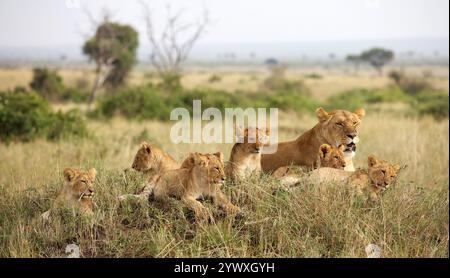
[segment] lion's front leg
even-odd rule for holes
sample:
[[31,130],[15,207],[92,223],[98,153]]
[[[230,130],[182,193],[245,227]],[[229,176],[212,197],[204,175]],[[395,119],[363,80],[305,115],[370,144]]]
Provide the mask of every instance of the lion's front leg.
[[219,189],[214,195],[215,196],[211,196],[213,199],[214,204],[218,205],[220,207],[228,214],[229,214],[233,215],[238,213],[241,211],[240,208],[232,204],[226,196],[227,195],[223,194]]
[[181,199],[188,207],[194,211],[196,219],[200,221],[202,221],[206,220],[211,217],[211,216],[207,208],[205,207],[198,201],[193,197],[189,196],[186,196],[181,198]]

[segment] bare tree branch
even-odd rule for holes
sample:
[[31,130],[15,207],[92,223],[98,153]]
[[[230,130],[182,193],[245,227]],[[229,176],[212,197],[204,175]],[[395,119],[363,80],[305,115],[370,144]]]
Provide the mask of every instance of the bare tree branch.
[[174,14],[170,5],[166,5],[167,19],[165,24],[159,36],[158,35],[152,20],[153,20],[151,9],[146,2],[140,0],[144,13],[144,19],[146,23],[148,39],[151,47],[151,52],[150,61],[158,73],[162,78],[170,76],[176,76],[181,74],[182,69],[182,65],[187,59],[193,47],[200,37],[204,34],[209,21],[208,11],[205,9],[201,20],[195,24],[191,22],[183,23],[181,18],[185,12],[182,8]]

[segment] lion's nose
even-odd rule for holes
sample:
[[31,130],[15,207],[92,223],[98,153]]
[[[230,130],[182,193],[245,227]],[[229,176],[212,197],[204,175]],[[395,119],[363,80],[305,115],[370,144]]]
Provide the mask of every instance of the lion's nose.
[[226,179],[226,177],[222,177],[222,181],[225,181]]
[[132,167],[134,169],[136,169],[136,164],[133,164]]
[[354,134],[347,134],[347,137],[351,138],[349,139],[353,139],[357,136]]

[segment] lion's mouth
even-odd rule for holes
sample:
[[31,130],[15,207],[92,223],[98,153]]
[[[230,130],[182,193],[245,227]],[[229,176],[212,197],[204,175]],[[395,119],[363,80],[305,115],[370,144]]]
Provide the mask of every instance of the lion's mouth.
[[350,142],[352,143],[347,144],[345,149],[344,152],[355,152],[356,150],[356,144],[354,142]]
[[82,194],[81,192],[80,199],[89,199],[93,198],[94,194],[94,192],[83,192]]

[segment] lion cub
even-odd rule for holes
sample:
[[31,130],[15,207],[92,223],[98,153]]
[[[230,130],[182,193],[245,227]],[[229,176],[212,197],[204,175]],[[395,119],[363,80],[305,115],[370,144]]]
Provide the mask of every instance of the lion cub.
[[399,165],[394,165],[382,160],[377,159],[373,154],[368,157],[368,169],[360,169],[353,172],[329,168],[322,168],[312,171],[306,181],[315,184],[322,183],[337,183],[349,185],[355,188],[358,195],[365,195],[372,200],[377,199],[381,193],[389,188],[396,180],[400,167]]
[[[344,170],[346,166],[344,150],[346,149],[345,145],[341,145],[337,148],[333,146],[326,144],[322,144],[319,148],[316,165],[320,168],[321,167],[326,167]],[[272,175],[277,178],[280,178],[283,185],[290,186],[300,182],[301,178],[297,175],[293,174],[291,168],[287,166],[277,169]]]
[[236,127],[236,133],[238,140],[234,145],[231,151],[230,158],[225,168],[226,177],[233,181],[241,181],[250,176],[251,174],[260,175],[261,171],[261,151],[263,147],[263,144],[267,143],[267,136],[270,134],[268,129],[263,130],[259,128],[247,128],[243,130],[241,127]]
[[61,191],[57,197],[51,209],[50,209],[42,214],[42,218],[45,220],[49,219],[52,208],[59,205],[68,205],[75,208],[79,208],[82,213],[89,215],[93,213],[93,208],[96,206],[92,199],[94,192],[93,183],[95,179],[96,174],[96,170],[92,168],[87,171],[83,171],[78,169],[70,168],[66,168],[63,173],[64,177],[64,184]]
[[155,181],[159,176],[159,174],[169,170],[178,169],[179,165],[171,156],[155,146],[143,141],[140,146],[135,156],[132,164],[132,168],[137,171],[142,172],[147,175],[145,184],[140,190],[137,194],[127,194],[119,196],[119,200],[122,201],[135,198],[140,199],[148,199],[150,193]]
[[167,197],[173,197],[181,199],[186,205],[194,211],[197,220],[206,220],[210,215],[208,211],[197,199],[208,196],[211,197],[214,203],[219,206],[228,214],[235,214],[241,211],[239,208],[231,203],[225,195],[221,192],[220,188],[226,179],[224,171],[223,160],[223,154],[219,152],[214,154],[209,154],[191,153],[185,160],[180,169],[166,171],[160,175],[155,184],[153,191],[154,198],[158,201],[167,202]]

